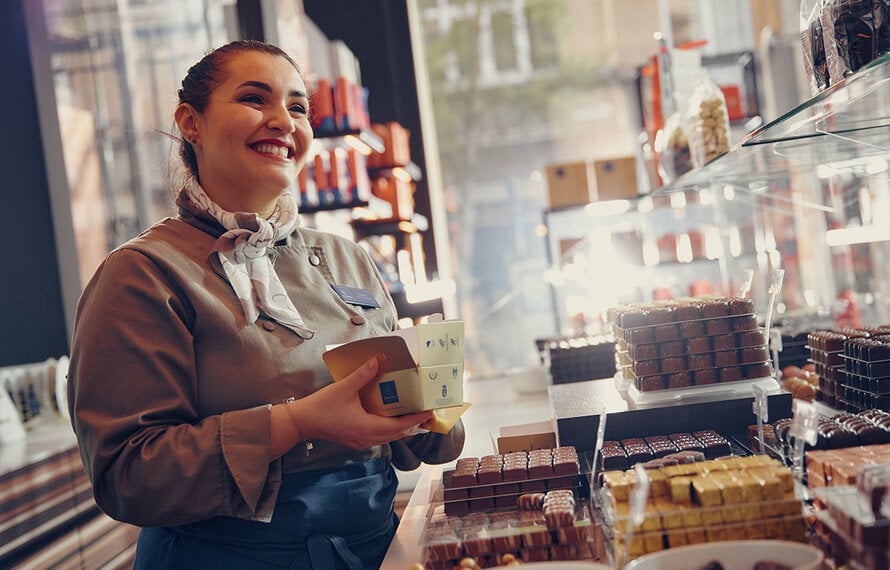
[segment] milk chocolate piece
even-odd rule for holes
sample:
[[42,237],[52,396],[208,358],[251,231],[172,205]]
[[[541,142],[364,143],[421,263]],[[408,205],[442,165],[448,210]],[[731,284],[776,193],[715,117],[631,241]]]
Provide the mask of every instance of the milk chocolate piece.
[[502,482],[501,465],[485,465],[480,467],[476,474],[478,483],[481,485],[487,485]]
[[707,352],[712,351],[711,337],[702,336],[701,337],[691,338],[687,339],[687,353],[689,354]]
[[645,392],[665,389],[666,386],[665,377],[661,375],[651,375],[649,376],[639,377],[635,379],[635,386],[639,392]]
[[759,347],[753,347],[740,349],[740,361],[745,364],[760,363],[769,359],[768,349],[764,346]]
[[678,331],[681,338],[691,338],[705,335],[705,321],[701,320],[683,322],[678,324]]
[[549,529],[544,526],[535,526],[531,527],[526,527],[522,534],[522,543],[525,548],[538,548],[544,546],[548,546],[551,542],[551,535]]
[[665,324],[654,327],[653,335],[656,342],[670,341],[679,338],[679,333],[676,324]]
[[686,350],[686,342],[679,340],[672,341],[660,343],[658,352],[661,357],[672,357],[685,355]]
[[444,501],[464,500],[468,498],[468,494],[467,489],[463,488],[457,489],[453,489],[445,488],[443,492],[443,497]]
[[652,360],[658,358],[659,354],[657,344],[644,344],[642,345],[628,345],[628,349],[627,354],[631,359],[640,361],[645,360]]
[[632,367],[634,375],[640,377],[659,374],[660,370],[660,360],[653,360],[651,361],[644,361],[634,362]]
[[502,474],[503,478],[503,481],[507,482],[514,481],[521,481],[528,478],[527,463],[514,462],[514,463],[505,464]]
[[757,328],[757,318],[753,315],[744,315],[740,316],[732,317],[732,330],[738,332],[756,330]]
[[766,346],[766,338],[764,332],[760,330],[751,330],[737,333],[737,343],[739,347]]
[[743,368],[739,366],[729,366],[720,369],[720,382],[729,382],[741,380],[743,379]]
[[644,326],[648,323],[648,314],[642,309],[638,308],[634,308],[622,312],[618,318],[618,326],[624,329],[627,329]]
[[661,359],[661,372],[667,374],[678,373],[687,369],[685,357],[669,357]]
[[689,372],[679,372],[667,376],[667,389],[685,388],[692,385],[692,380]]
[[735,350],[727,350],[725,351],[719,351],[714,353],[714,365],[719,368],[721,368],[738,364],[738,358]]
[[626,451],[621,447],[605,447],[605,445],[601,451],[602,457],[602,468],[606,470],[617,469],[626,469],[628,466]]
[[674,308],[675,321],[679,322],[696,320],[701,318],[701,311],[700,304],[696,302],[691,302],[687,303],[678,303]]
[[476,485],[477,483],[475,470],[471,471],[463,471],[455,470],[450,481],[453,487],[467,487]]
[[630,329],[624,332],[624,335],[627,342],[633,344],[645,344],[654,342],[654,327],[644,327],[642,328]]
[[552,464],[548,462],[546,463],[542,462],[534,464],[530,463],[528,467],[528,474],[530,479],[538,479],[551,476],[553,472]]
[[772,372],[769,365],[766,363],[760,363],[758,364],[751,364],[744,367],[745,378],[765,378],[771,376]]
[[713,337],[712,340],[713,349],[718,351],[721,350],[726,350],[735,349],[737,346],[737,340],[734,334],[721,334]]
[[462,548],[460,539],[452,532],[444,532],[428,536],[426,546],[428,557],[432,560],[447,560],[460,558],[462,554]]
[[530,493],[517,496],[516,503],[517,507],[521,510],[540,510],[543,506],[543,502],[545,497],[545,493]]
[[733,315],[742,315],[754,313],[754,305],[753,300],[745,298],[733,297],[728,299],[729,309],[729,313]]
[[471,487],[467,489],[468,494],[468,498],[483,498],[495,495],[494,486],[490,485],[483,485],[479,486]]
[[701,308],[702,316],[706,318],[723,317],[729,315],[729,305],[727,301],[718,299],[710,299],[702,302]]
[[712,368],[713,369],[697,370],[692,372],[694,385],[699,386],[713,384],[717,382],[718,378],[716,370]]
[[486,536],[471,535],[464,537],[463,544],[464,554],[467,556],[477,556],[491,552],[493,547],[491,538]]
[[726,334],[732,331],[732,327],[729,319],[723,318],[714,318],[706,321],[705,325],[706,333],[710,335]]
[[703,353],[699,354],[695,354],[687,356],[688,369],[695,371],[706,369],[713,368],[714,362],[713,353]]
[[574,458],[568,457],[554,457],[553,464],[553,471],[555,475],[569,475],[578,474],[580,471],[579,459],[575,456]]
[[673,308],[669,306],[655,306],[647,309],[648,319],[649,324],[654,325],[666,324],[673,322]]

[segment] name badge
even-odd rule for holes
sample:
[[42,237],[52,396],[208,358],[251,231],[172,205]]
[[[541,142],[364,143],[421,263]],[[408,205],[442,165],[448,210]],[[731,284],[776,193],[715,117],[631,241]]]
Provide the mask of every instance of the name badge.
[[330,285],[341,299],[348,304],[369,308],[379,308],[380,305],[369,290],[365,289],[351,287],[335,284]]

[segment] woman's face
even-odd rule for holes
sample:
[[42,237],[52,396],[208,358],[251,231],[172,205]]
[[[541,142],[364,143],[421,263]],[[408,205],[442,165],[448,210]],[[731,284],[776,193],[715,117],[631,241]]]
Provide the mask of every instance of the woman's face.
[[272,212],[276,200],[293,182],[306,161],[313,135],[308,116],[309,105],[306,87],[302,78],[292,64],[282,57],[261,52],[240,52],[230,57],[225,67],[225,79],[212,93],[208,104],[203,113],[196,113],[195,124],[196,133],[193,137],[201,185],[212,199],[226,210],[256,212],[266,217]]

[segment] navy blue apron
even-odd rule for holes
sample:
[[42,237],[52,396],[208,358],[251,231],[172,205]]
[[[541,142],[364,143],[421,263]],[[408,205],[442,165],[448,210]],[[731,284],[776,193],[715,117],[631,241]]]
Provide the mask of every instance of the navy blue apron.
[[285,474],[272,520],[268,523],[221,517],[182,526],[142,528],[138,539],[134,570],[187,569],[241,570],[279,568],[294,570],[366,570],[379,568],[398,525],[398,519],[392,509],[398,482],[387,457],[349,464],[337,469]]

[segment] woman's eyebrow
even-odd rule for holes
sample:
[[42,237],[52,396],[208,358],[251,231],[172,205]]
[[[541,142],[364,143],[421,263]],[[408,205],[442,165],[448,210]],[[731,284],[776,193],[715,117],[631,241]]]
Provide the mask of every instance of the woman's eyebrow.
[[[243,83],[238,87],[252,87],[260,89],[269,93],[273,91],[272,87],[268,84],[264,82],[258,81],[247,81]],[[293,90],[289,92],[289,96],[294,97],[301,98],[305,98],[308,96],[305,92],[297,90]]]

